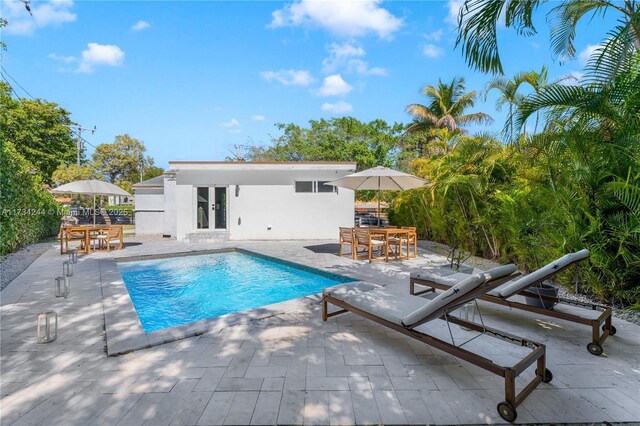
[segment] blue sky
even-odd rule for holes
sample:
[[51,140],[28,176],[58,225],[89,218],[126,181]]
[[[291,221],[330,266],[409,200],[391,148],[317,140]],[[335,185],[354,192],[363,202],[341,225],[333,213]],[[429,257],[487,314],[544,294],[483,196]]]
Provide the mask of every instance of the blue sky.
[[[364,121],[380,118],[390,122],[410,122],[410,117],[403,111],[409,103],[422,103],[421,87],[464,75],[469,90],[481,90],[489,76],[469,70],[459,49],[454,50],[456,32],[453,16],[461,0],[412,2],[325,2],[313,1],[277,2],[154,2],[32,1],[33,18],[28,14],[19,0],[2,1],[2,16],[10,22],[1,37],[8,47],[2,58],[4,70],[32,95],[58,103],[72,113],[72,119],[86,127],[98,126],[96,134],[84,133],[90,144],[111,143],[116,135],[126,133],[143,141],[159,166],[166,167],[169,160],[221,160],[230,155],[234,144],[269,145],[271,137],[279,134],[274,124],[279,122],[306,125],[308,120],[349,115]],[[562,65],[555,61],[550,52],[543,7],[537,14],[538,35],[530,38],[517,37],[511,29],[499,32],[505,75],[549,65],[551,79],[581,71],[584,63],[580,58]],[[598,18],[579,27],[577,42],[578,57],[582,55],[604,38],[616,16],[607,16],[605,22]],[[495,94],[476,108],[495,117],[495,124],[481,128],[497,132],[503,127],[505,112],[495,112]],[[12,84],[20,95],[28,97],[18,86]]]

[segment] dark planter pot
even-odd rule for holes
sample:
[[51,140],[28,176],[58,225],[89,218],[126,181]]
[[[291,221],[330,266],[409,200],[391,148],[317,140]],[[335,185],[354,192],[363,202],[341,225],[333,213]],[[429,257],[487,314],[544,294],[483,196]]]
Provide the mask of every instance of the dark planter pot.
[[[529,288],[526,292],[538,294],[545,296],[553,297],[557,298],[558,294],[558,290],[554,286],[547,284],[541,284],[537,286]],[[525,296],[526,302],[527,305],[547,309],[551,309],[555,306],[556,302],[539,298],[540,297],[529,296]]]

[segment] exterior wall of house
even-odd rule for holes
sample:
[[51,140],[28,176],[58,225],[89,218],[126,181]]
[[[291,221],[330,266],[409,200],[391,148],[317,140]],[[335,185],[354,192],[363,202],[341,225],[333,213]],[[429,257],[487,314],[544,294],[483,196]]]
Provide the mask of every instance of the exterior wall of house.
[[195,214],[194,213],[195,204],[194,197],[194,190],[192,185],[175,185],[175,192],[176,224],[176,236],[178,241],[182,241],[186,235],[192,232],[196,229],[196,225],[194,221]]
[[164,195],[163,202],[164,206],[163,227],[163,235],[175,237],[177,233],[177,215],[176,192],[176,183],[175,179],[165,179],[164,184]]
[[[170,166],[174,173],[163,180],[163,188],[136,187],[136,231],[141,234],[162,234],[174,237],[179,241],[199,240],[198,235],[227,233],[230,240],[269,239],[337,239],[339,226],[354,226],[354,191],[341,188],[336,192],[295,192],[295,181],[309,181],[316,182],[335,180],[355,171],[355,164],[307,163],[222,163],[172,162]],[[196,187],[214,187],[227,187],[227,230],[208,229],[196,230]],[[211,210],[211,218],[216,214]]]
[[162,188],[136,188],[135,205],[135,212],[136,234],[163,234],[164,207],[164,192]]
[[296,193],[293,185],[242,185],[236,198],[234,186],[230,186],[228,218],[231,240],[263,239],[267,240],[288,239],[337,239],[339,226],[354,226],[354,191],[341,189],[336,193]]

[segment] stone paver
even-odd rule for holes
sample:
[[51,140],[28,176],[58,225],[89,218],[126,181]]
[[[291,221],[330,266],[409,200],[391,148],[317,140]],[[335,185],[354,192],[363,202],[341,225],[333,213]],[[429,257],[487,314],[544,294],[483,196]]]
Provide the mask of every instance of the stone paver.
[[[53,297],[53,281],[66,257],[50,249],[0,293],[0,424],[130,425],[297,424],[409,424],[504,423],[494,408],[503,398],[503,380],[474,366],[349,313],[321,322],[318,298],[306,298],[303,303],[284,303],[274,308],[235,314],[221,321],[185,327],[183,332],[200,334],[182,340],[176,331],[143,335],[137,319],[129,314],[105,320],[105,314],[128,299],[111,258],[220,248],[241,247],[336,273],[387,284],[396,292],[408,292],[408,272],[441,263],[444,259],[429,252],[402,263],[370,264],[312,250],[328,242],[252,242],[215,244],[183,244],[172,241],[144,241],[121,251],[80,256],[72,278],[71,293],[66,300]],[[640,327],[614,319],[618,333],[605,341],[603,357],[592,357],[585,348],[590,332],[586,327],[480,303],[485,323],[547,344],[547,365],[554,375],[552,383],[540,385],[518,408],[518,423],[561,423],[640,422]],[[57,341],[44,345],[35,344],[35,316],[39,311],[56,309],[60,321]],[[516,348],[484,335],[468,344],[470,350],[486,352],[502,363],[519,354]],[[105,339],[124,349],[129,344],[148,348],[113,357],[106,356]],[[428,323],[429,331],[444,339],[449,337],[444,321]],[[463,338],[466,332],[456,332],[455,337]]]

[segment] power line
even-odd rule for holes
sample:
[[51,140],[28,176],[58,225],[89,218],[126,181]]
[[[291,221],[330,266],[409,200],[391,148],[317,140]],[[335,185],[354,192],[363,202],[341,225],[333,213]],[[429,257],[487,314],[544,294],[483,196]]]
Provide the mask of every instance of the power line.
[[[72,125],[69,125],[69,129],[73,135],[77,138],[76,144],[77,146],[77,164],[80,165],[80,157],[85,143],[89,145],[95,149],[97,147],[82,137],[82,131],[86,130],[90,130],[92,134],[96,131],[96,125],[92,128],[84,128],[77,124],[77,132]],[[19,87],[33,100],[34,98],[25,88],[21,86],[19,82],[8,73],[4,67],[0,65],[0,74],[11,91],[22,104],[26,107],[22,97],[18,95],[18,94],[7,78],[9,78]],[[43,145],[49,155],[57,156],[60,153],[54,152],[45,145]],[[30,110],[27,107],[27,112],[31,114]]]
[[3,66],[0,66],[0,68],[4,73],[7,76],[19,87],[33,100],[33,96],[12,77]]

